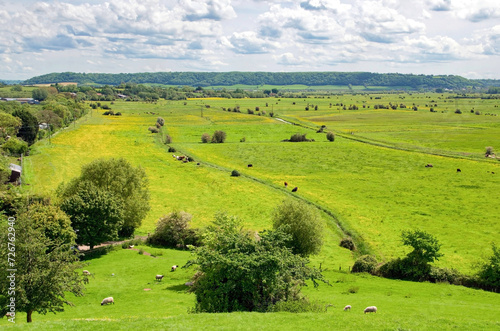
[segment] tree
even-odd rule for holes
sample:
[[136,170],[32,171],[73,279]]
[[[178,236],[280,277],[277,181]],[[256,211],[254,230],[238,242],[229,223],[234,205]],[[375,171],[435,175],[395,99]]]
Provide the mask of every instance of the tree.
[[224,142],[226,138],[226,133],[223,131],[217,130],[217,132],[216,130],[212,136],[212,138],[211,142],[214,143],[224,143]]
[[0,138],[6,138],[6,136],[11,135],[9,136],[17,135],[18,131],[22,124],[22,121],[18,118],[6,113],[0,113]]
[[47,89],[43,88],[39,88],[32,91],[32,95],[33,99],[41,101],[43,101],[48,97],[49,93]]
[[148,181],[145,171],[140,167],[134,167],[126,160],[122,158],[118,159],[110,158],[112,159],[98,159],[82,167],[80,176],[72,180],[66,185],[62,185],[59,190],[59,195],[64,199],[72,196],[80,189],[81,183],[90,183],[100,190],[110,193],[116,199],[118,204],[122,210],[123,222],[122,226],[119,231],[119,235],[125,237],[130,237],[141,223],[150,209],[149,200]]
[[500,288],[500,249],[492,242],[492,248],[493,254],[488,259],[488,261],[482,264],[478,273],[479,281],[490,290],[497,292]]
[[324,281],[319,270],[306,266],[310,262],[305,258],[295,255],[285,246],[290,237],[281,231],[267,231],[257,234],[246,231],[241,227],[241,222],[224,214],[218,214],[213,224],[208,227],[204,237],[204,245],[195,249],[195,259],[189,262],[188,265],[197,265],[199,270],[195,276],[195,280],[192,289],[196,296],[196,312],[267,311],[278,302],[300,300],[300,290],[307,279],[312,280],[316,287],[318,280]]
[[[5,248],[0,251],[0,292],[15,298],[15,312],[27,312],[27,323],[32,322],[32,312],[43,314],[50,312],[56,313],[64,310],[64,305],[73,305],[66,299],[68,292],[78,295],[82,295],[83,289],[81,274],[75,270],[83,266],[78,262],[78,258],[70,248],[74,241],[67,242],[65,238],[55,237],[51,239],[46,236],[46,229],[42,226],[37,225],[33,219],[26,214],[22,213],[7,220],[3,219],[0,226],[0,246]],[[8,242],[13,243],[8,233],[15,233],[15,260],[14,265],[9,264],[8,256],[9,250]],[[15,278],[15,287],[11,289],[11,280]],[[7,269],[16,269],[14,272]],[[5,306],[2,311],[5,315]]]
[[197,245],[199,241],[198,235],[196,231],[189,228],[189,222],[191,221],[192,215],[182,211],[173,211],[173,212],[160,218],[157,222],[154,234],[148,238],[149,243],[170,247],[175,247],[182,248],[188,245]]
[[117,239],[119,231],[123,224],[123,201],[110,192],[97,187],[93,182],[81,181],[73,194],[63,200],[61,204],[61,209],[68,214],[71,220],[71,224],[77,235],[76,243],[80,244],[89,245],[91,250],[96,245],[109,240]]
[[441,245],[436,238],[427,232],[418,230],[412,231],[402,231],[402,240],[404,245],[412,247],[414,249],[406,256],[413,264],[418,265],[424,265],[435,261],[439,259],[443,254],[439,253]]
[[317,210],[303,202],[294,200],[286,200],[275,209],[273,216],[273,228],[276,230],[280,229],[292,237],[287,246],[291,248],[293,253],[306,257],[312,254],[317,254],[321,249],[323,242],[323,222]]
[[21,138],[29,144],[27,145],[32,145],[36,140],[39,128],[37,119],[31,112],[26,109],[20,109],[13,111],[12,116],[20,118],[22,123],[19,129],[17,136]]

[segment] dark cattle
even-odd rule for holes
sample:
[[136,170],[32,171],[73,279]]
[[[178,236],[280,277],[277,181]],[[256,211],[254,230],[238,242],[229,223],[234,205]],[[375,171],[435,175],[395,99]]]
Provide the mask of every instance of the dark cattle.
[[431,164],[426,164],[425,167],[429,168],[434,166]]
[[296,192],[298,189],[298,187],[296,187],[292,189],[292,192]]
[[461,169],[457,168],[457,173],[462,171],[461,170]]
[[288,184],[289,183],[285,182],[284,183],[285,188],[287,188]]
[[252,164],[248,164],[247,168],[248,166],[249,168],[254,166]]

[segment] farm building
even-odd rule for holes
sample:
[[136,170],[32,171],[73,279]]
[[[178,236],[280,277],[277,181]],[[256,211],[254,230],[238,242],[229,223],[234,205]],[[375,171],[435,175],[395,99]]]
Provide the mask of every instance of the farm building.
[[21,179],[22,167],[18,165],[12,163],[8,165],[11,171],[11,175],[9,179],[9,183],[15,183],[16,185],[20,185],[21,183]]

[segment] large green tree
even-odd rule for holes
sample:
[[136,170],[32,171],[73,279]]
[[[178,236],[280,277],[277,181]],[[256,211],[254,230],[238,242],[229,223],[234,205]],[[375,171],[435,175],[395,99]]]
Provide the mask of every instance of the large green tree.
[[273,217],[273,229],[280,229],[292,237],[288,244],[294,254],[298,254],[305,257],[310,255],[319,253],[323,243],[323,221],[319,213],[314,207],[310,206],[303,201],[291,200],[286,200],[275,209]]
[[[48,223],[42,225],[36,224],[36,220],[32,218],[33,214],[21,213],[7,220],[3,216],[0,226],[0,253],[0,292],[9,304],[14,297],[16,312],[27,312],[27,322],[32,322],[32,315],[34,311],[44,315],[48,312],[56,313],[64,310],[64,305],[72,305],[67,298],[69,292],[77,295],[82,295],[83,289],[82,278],[77,269],[81,268],[78,258],[70,248],[75,242],[68,237],[46,236],[52,231],[45,227]],[[63,232],[72,232],[69,223],[65,223]],[[1,310],[3,314],[12,307],[2,306]],[[42,219],[51,218],[52,211],[49,211],[47,217],[41,216]],[[37,212],[44,214],[43,209]],[[15,284],[13,287],[12,280]]]
[[125,237],[131,236],[150,210],[149,199],[148,182],[146,174],[143,168],[139,167],[134,167],[126,160],[122,158],[117,159],[113,158],[109,159],[98,159],[82,167],[80,176],[72,180],[66,185],[62,185],[59,190],[59,195],[64,199],[71,197],[80,189],[82,183],[90,183],[101,191],[109,192],[116,199],[120,206],[123,219],[123,223],[119,231],[119,235]]
[[25,141],[31,146],[36,140],[39,129],[38,120],[28,109],[22,108],[21,109],[15,110],[12,114],[12,116],[17,117],[21,120],[22,124],[18,131],[17,136],[21,138]]
[[80,244],[89,245],[91,250],[96,245],[109,240],[113,240],[118,238],[118,233],[123,224],[123,201],[110,192],[97,187],[91,182],[80,181],[73,194],[64,199],[61,204],[61,209],[68,214],[71,220],[71,224],[77,235],[76,243]]
[[300,288],[305,285],[306,280],[312,280],[316,287],[318,280],[323,280],[321,273],[317,269],[309,268],[307,259],[294,254],[285,246],[290,237],[281,231],[270,231],[257,234],[244,230],[237,219],[223,214],[219,214],[212,225],[208,227],[204,239],[204,245],[195,249],[195,259],[188,263],[198,265],[199,271],[196,276],[192,290],[196,296],[196,312],[267,311],[278,302],[300,300]]

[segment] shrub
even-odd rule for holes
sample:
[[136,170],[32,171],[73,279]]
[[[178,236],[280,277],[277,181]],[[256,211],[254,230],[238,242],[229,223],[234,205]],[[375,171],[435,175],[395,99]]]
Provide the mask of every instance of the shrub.
[[287,243],[287,247],[291,248],[293,253],[305,257],[319,253],[323,243],[323,220],[316,209],[303,202],[292,200],[286,200],[274,210],[273,217],[273,229],[277,230],[279,229],[291,236],[291,240]]
[[156,128],[160,129],[161,127],[162,126],[158,123],[155,123]]
[[152,133],[158,133],[159,131],[160,130],[156,127],[151,126],[147,129]]
[[254,111],[250,109],[247,109],[247,113],[250,114],[254,114]]
[[211,136],[207,133],[203,133],[201,137],[202,144],[203,143],[207,143],[211,140]]
[[113,115],[117,116],[121,116],[123,114],[120,112],[118,112]]
[[480,111],[478,110],[476,110],[475,113],[475,115],[481,115]]
[[161,126],[164,126],[165,122],[165,121],[162,117],[158,117],[157,119],[157,123]]
[[278,312],[299,313],[305,313],[309,312],[316,313],[326,312],[325,306],[317,302],[311,302],[306,298],[301,298],[301,299],[290,301],[280,301],[273,305],[269,307],[268,312]]
[[214,143],[224,143],[224,142],[226,138],[226,133],[223,131],[218,130],[216,131],[215,131],[212,137],[211,142]]
[[169,146],[168,152],[171,153],[175,153],[176,151],[177,150],[173,147]]
[[329,141],[333,142],[335,139],[335,135],[334,133],[330,131],[331,132],[328,132],[326,136],[328,141]]
[[240,176],[241,174],[238,172],[240,171],[234,170],[231,172],[231,176],[236,177]]
[[500,288],[500,249],[494,244],[492,244],[492,248],[493,252],[492,256],[488,258],[488,261],[483,263],[480,267],[480,271],[478,272],[478,276],[480,284],[487,289],[497,292]]
[[165,144],[169,144],[173,141],[172,140],[171,136],[167,134],[165,137]]
[[463,285],[465,279],[467,277],[463,275],[458,271],[454,269],[440,268],[432,266],[430,271],[428,280],[432,282],[446,282],[455,285]]
[[493,155],[494,153],[494,148],[492,146],[488,146],[487,148],[486,146],[486,153],[484,154],[489,155]]
[[255,111],[259,111],[261,109],[258,107],[259,106],[255,107]]
[[244,138],[243,136],[240,140],[240,142],[245,142],[246,140],[245,136]]
[[454,113],[458,114],[462,114],[462,111],[460,109],[456,109]]
[[[101,105],[103,106],[100,108],[105,109],[107,109],[105,110],[111,109],[107,104],[103,104],[105,105]],[[109,114],[112,115],[114,114]]]
[[6,143],[2,145],[3,150],[7,152],[9,155],[14,156],[19,156],[28,152],[29,148],[28,149],[28,144],[24,141],[21,140],[14,137],[11,137]]
[[111,110],[107,111],[106,111],[102,114],[108,116],[109,115],[113,116],[114,114],[115,113]]
[[310,141],[312,140],[307,139],[305,134],[295,133],[297,134],[292,135],[290,139],[288,140],[291,142],[304,142]]
[[352,272],[355,273],[365,272],[373,274],[376,270],[377,262],[376,258],[370,255],[363,255],[357,259],[354,264],[352,268]]
[[199,232],[189,228],[189,223],[191,220],[192,216],[188,213],[181,211],[175,211],[167,215],[162,216],[157,222],[155,232],[148,239],[148,243],[173,248],[184,248],[188,245],[199,245],[200,241]]
[[343,238],[340,242],[340,246],[348,249],[352,251],[356,250],[354,242],[351,237],[346,237],[348,238]]

